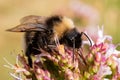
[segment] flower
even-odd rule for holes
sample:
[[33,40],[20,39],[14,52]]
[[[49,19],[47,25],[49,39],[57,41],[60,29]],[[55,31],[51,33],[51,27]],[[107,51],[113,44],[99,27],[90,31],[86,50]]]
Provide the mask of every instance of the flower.
[[[25,79],[38,80],[59,80],[57,79],[66,80],[89,80],[87,79],[94,80],[119,80],[120,78],[120,51],[116,49],[119,45],[120,44],[116,45],[112,43],[112,37],[108,35],[104,35],[103,32],[103,26],[102,28],[98,28],[97,33],[95,36],[96,37],[94,40],[90,37],[92,44],[90,47],[88,43],[87,45],[89,46],[86,50],[86,48],[83,44],[82,49],[74,49],[69,47],[65,45],[61,44],[56,44],[58,45],[54,48],[53,52],[49,52],[42,50],[41,51],[42,53],[35,56],[34,60],[33,61],[33,68],[30,68],[25,57],[25,56],[18,54],[15,65],[10,64],[4,57],[4,59],[7,63],[9,65],[4,65],[4,66],[13,70],[14,70],[14,73],[10,73],[10,75],[14,77],[16,79],[23,80],[23,78],[19,76],[20,75],[26,76],[25,77]],[[18,63],[19,60],[22,65],[20,66]],[[74,55],[74,59],[73,57]],[[16,74],[20,74],[18,75]],[[86,54],[83,54],[84,53]]]
[[105,65],[100,65],[100,67],[96,75],[100,78],[102,79],[104,76],[111,75],[112,73],[111,68],[109,66]]
[[18,55],[16,58],[16,63],[17,64],[13,65],[12,64],[8,62],[6,58],[4,58],[5,62],[9,65],[4,65],[4,67],[6,67],[10,69],[14,70],[14,73],[10,73],[10,75],[14,77],[15,79],[22,80],[22,77],[20,76],[22,73],[22,72],[26,75],[31,75],[31,73],[25,69],[21,67],[20,66],[18,63]]

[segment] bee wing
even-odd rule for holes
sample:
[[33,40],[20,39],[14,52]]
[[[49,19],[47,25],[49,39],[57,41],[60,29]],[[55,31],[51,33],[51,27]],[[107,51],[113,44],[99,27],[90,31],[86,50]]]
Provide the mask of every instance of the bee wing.
[[38,23],[42,24],[43,23],[44,24],[47,17],[39,16],[34,15],[31,15],[24,17],[20,20],[21,24],[30,23]]
[[21,24],[13,28],[7,30],[7,31],[16,32],[23,32],[34,31],[38,31],[43,32],[47,30],[47,27],[46,26],[42,24],[32,23],[27,23],[25,24]]

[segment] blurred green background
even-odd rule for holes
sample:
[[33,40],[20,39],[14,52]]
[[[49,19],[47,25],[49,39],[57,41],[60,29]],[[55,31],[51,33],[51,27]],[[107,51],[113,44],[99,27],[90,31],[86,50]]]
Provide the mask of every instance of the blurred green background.
[[11,70],[4,67],[3,66],[4,64],[8,64],[3,60],[4,56],[10,63],[14,64],[15,62],[16,55],[19,53],[22,53],[23,47],[23,41],[22,36],[23,38],[23,33],[14,33],[6,32],[5,30],[9,28],[11,28],[19,24],[19,20],[23,17],[28,15],[32,15],[49,16],[55,14],[61,14],[69,17],[72,18],[77,26],[82,26],[89,29],[89,31],[93,32],[92,31],[98,25],[104,25],[104,29],[105,33],[113,36],[113,42],[116,44],[120,42],[120,35],[119,37],[120,31],[120,0],[0,0],[0,80],[13,80],[13,79],[9,74],[10,71],[11,73]]

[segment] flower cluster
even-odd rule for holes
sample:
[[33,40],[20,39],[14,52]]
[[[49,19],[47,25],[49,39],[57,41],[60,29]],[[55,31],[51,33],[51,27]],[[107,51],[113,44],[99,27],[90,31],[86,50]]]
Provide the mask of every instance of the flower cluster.
[[[119,51],[116,49],[118,45],[114,45],[112,42],[112,37],[107,35],[103,35],[103,27],[102,29],[98,29],[97,34],[95,40],[92,40],[92,38],[90,38],[92,42],[92,46],[91,46],[87,49],[76,49],[70,48],[66,46],[58,44],[54,50],[50,53],[43,50],[42,51],[41,49],[42,53],[33,57],[36,59],[33,59],[33,68],[30,68],[28,64],[27,63],[25,56],[19,54],[17,58],[17,61],[20,61],[21,65],[21,67],[18,63],[18,62],[14,65],[10,64],[5,58],[5,61],[9,64],[5,66],[10,68],[14,70],[14,73],[11,73],[11,74],[14,78],[20,80],[24,80],[22,79],[24,78],[19,75],[24,75],[25,80],[104,80],[102,79],[111,80],[119,80],[120,78],[120,51]],[[82,53],[86,52],[85,55]],[[89,51],[84,51],[84,50],[88,50]],[[82,48],[84,47],[83,45]]]
[[119,59],[120,55],[119,57],[120,53],[120,51],[116,50],[116,49],[118,45],[114,45],[112,42],[112,37],[107,35],[103,35],[103,26],[102,29],[98,29],[98,33],[95,41],[93,41],[94,43],[92,47],[90,49],[90,53],[87,54],[86,58],[89,66],[87,71],[85,71],[85,75],[84,77],[85,79],[98,80],[108,79],[109,80],[109,79],[112,80],[116,80],[120,79],[120,78],[119,74],[120,76],[119,69],[120,68],[119,64],[120,60],[119,62],[120,57]]

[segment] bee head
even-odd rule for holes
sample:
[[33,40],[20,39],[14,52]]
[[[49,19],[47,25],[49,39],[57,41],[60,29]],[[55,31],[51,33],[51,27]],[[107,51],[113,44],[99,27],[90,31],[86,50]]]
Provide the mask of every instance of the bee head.
[[65,43],[67,45],[71,47],[73,47],[74,44],[75,46],[75,48],[80,48],[82,44],[82,39],[81,38],[82,34],[79,32],[78,32],[75,28],[67,32],[64,36],[60,41],[61,43]]

